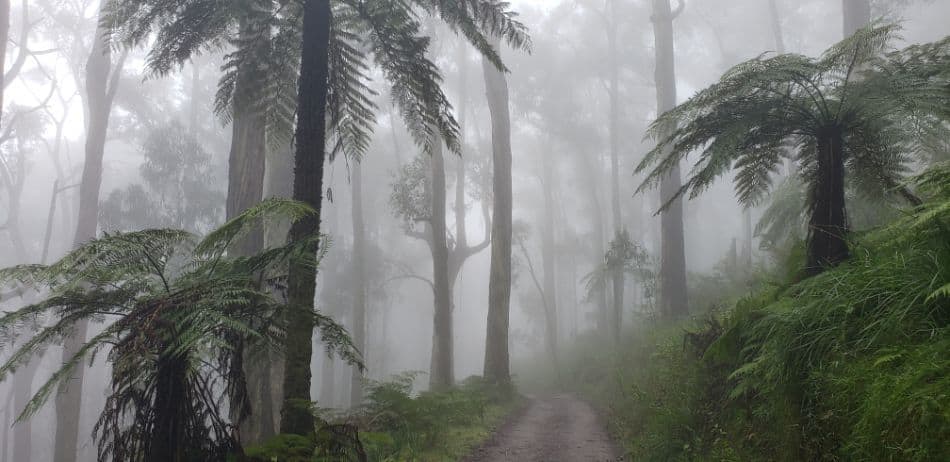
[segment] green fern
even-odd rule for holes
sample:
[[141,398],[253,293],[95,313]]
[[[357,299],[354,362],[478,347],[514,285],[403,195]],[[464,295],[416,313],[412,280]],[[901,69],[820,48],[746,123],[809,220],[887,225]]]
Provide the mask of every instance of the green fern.
[[[284,312],[289,309],[278,297],[289,260],[299,257],[306,244],[296,243],[265,250],[257,255],[236,257],[229,253],[233,241],[263,221],[287,219],[294,221],[315,213],[308,206],[290,200],[268,199],[202,238],[180,230],[149,230],[112,234],[90,241],[49,266],[27,265],[0,270],[0,286],[11,284],[31,287],[46,295],[39,301],[0,316],[0,347],[13,347],[12,339],[24,335],[33,324],[41,326],[14,349],[0,368],[0,380],[29,361],[38,351],[69,336],[77,322],[90,320],[103,323],[103,330],[83,343],[76,353],[47,378],[19,416],[21,420],[35,414],[64,380],[86,361],[92,362],[98,353],[107,350],[107,361],[112,367],[111,390],[95,428],[101,459],[137,461],[156,451],[158,438],[171,438],[175,453],[219,460],[238,448],[222,400],[242,404],[244,384],[243,369],[233,365],[243,350],[236,345],[253,345],[256,349],[279,348],[282,344]],[[362,368],[361,359],[345,330],[326,315],[312,313],[328,352]]]

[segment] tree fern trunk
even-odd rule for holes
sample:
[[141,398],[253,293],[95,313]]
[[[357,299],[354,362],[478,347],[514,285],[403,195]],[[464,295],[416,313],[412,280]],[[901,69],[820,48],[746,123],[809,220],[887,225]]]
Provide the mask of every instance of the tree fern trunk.
[[[299,80],[293,198],[314,208],[318,213],[298,221],[291,227],[290,238],[292,242],[300,242],[320,233],[320,212],[323,194],[323,172],[326,153],[326,110],[328,86],[328,52],[331,23],[330,0],[307,0],[303,7],[302,54]],[[312,340],[314,324],[312,316],[316,281],[316,245],[309,245],[305,258],[295,259],[289,267],[287,329],[285,351],[286,359],[281,427],[283,433],[306,435],[314,431],[314,420],[309,408],[310,401]]]
[[[685,243],[682,200],[675,200],[661,215],[661,239],[660,300],[662,312],[669,317],[680,317],[687,313],[688,308],[686,272]],[[673,33],[674,14],[671,9],[669,0],[654,0],[652,17],[655,39],[655,79],[657,90],[657,113],[663,113],[673,108],[676,103],[676,92]],[[661,180],[660,191],[661,204],[665,202],[681,188],[681,176],[678,164]],[[664,137],[675,127],[666,127],[660,138]]]
[[442,142],[438,140],[430,160],[431,174],[431,215],[430,219],[432,234],[431,250],[433,261],[434,308],[433,327],[433,338],[430,368],[430,390],[446,389],[454,384],[454,366],[452,306],[449,273],[449,254],[446,237],[446,190],[445,169]]
[[154,412],[154,424],[151,438],[145,451],[143,462],[184,462],[190,449],[201,449],[199,448],[188,448],[185,436],[187,413],[191,411],[190,407],[186,403],[188,398],[186,390],[188,386],[186,380],[188,365],[185,358],[170,356],[162,354],[157,361]]
[[845,206],[844,166],[842,133],[838,130],[831,130],[819,136],[817,146],[817,177],[811,193],[813,208],[811,212],[809,231],[807,273],[817,274],[827,267],[835,266],[848,258],[849,254],[846,239],[848,229]]
[[[482,63],[492,124],[493,180],[494,203],[493,207],[488,311],[484,375],[491,383],[510,384],[509,339],[509,325],[511,282],[512,222],[512,183],[511,168],[512,162],[510,132],[510,117],[508,103],[508,86],[505,76],[490,62],[483,58]],[[494,38],[493,45],[500,50],[500,41]]]

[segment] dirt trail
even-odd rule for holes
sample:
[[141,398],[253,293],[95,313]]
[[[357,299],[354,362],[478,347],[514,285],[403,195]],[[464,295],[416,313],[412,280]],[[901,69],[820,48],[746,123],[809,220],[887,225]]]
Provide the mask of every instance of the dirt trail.
[[531,399],[525,410],[514,417],[497,431],[487,443],[473,452],[464,462],[500,462],[504,461],[533,462],[596,462],[621,461],[620,453],[610,439],[601,421],[590,405],[570,395],[563,394]]

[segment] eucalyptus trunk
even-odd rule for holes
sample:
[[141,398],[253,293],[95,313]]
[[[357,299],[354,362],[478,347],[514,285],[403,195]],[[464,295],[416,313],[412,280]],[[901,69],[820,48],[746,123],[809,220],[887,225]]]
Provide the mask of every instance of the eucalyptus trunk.
[[817,159],[816,180],[811,193],[813,206],[809,224],[809,234],[807,262],[807,273],[817,274],[827,267],[835,266],[848,258],[849,254],[846,238],[848,231],[848,227],[845,206],[844,163],[843,140],[841,130],[829,129],[819,134],[817,142]]
[[446,235],[446,191],[445,168],[442,143],[440,139],[435,145],[430,161],[431,175],[431,214],[430,219],[431,239],[430,243],[433,265],[434,311],[432,349],[430,367],[430,390],[444,389],[454,385],[454,348],[452,312],[452,299],[449,274],[449,252]]
[[[99,196],[101,187],[104,149],[112,104],[118,84],[118,75],[125,57],[119,59],[119,63],[113,71],[110,47],[105,42],[105,30],[101,26],[96,29],[92,49],[86,63],[84,89],[88,106],[88,114],[84,161],[79,192],[79,205],[77,226],[73,242],[75,248],[96,237],[99,211]],[[55,398],[56,419],[54,455],[54,462],[73,462],[77,459],[79,423],[85,367],[76,367],[71,378],[62,381]],[[85,341],[87,326],[87,320],[79,320],[63,344],[62,357],[64,363],[73,357]]]
[[[264,189],[266,198],[291,198],[293,194],[293,184],[287,179],[293,177],[293,158],[290,146],[283,147],[269,151],[265,159],[265,182]],[[269,415],[272,419],[272,426],[276,429],[280,429],[280,412],[283,395],[283,382],[285,359],[281,352],[270,350],[267,353],[268,371],[269,375],[267,388],[270,394],[269,399],[263,402],[261,415]],[[265,223],[264,232],[264,248],[270,248],[284,245],[287,241],[290,224],[289,220],[279,220]],[[283,295],[275,291],[275,298]]]
[[0,44],[0,116],[2,114],[4,99],[3,95],[6,85],[4,73],[5,73],[5,66],[4,66],[7,48],[9,41],[10,19],[10,0],[0,0],[0,40],[3,40]]
[[[266,145],[265,123],[262,116],[254,110],[243,96],[251,90],[244,79],[239,77],[233,114],[231,143],[229,155],[228,186],[226,205],[226,219],[231,220],[262,201],[264,192]],[[248,346],[242,346],[243,350],[237,367],[242,367],[246,376],[248,415],[242,415],[240,403],[232,402],[232,419],[238,427],[239,438],[243,446],[258,444],[277,434],[276,419],[276,409],[268,403],[271,393],[271,360],[266,353],[252,351]],[[255,226],[246,234],[240,237],[233,245],[236,255],[249,256],[262,252],[264,246],[263,226]],[[192,100],[192,132],[197,133],[196,102]],[[249,28],[246,24],[242,30],[242,34],[249,34]],[[192,87],[198,87],[195,78]]]
[[[298,95],[293,198],[312,207],[317,213],[303,218],[291,225],[290,242],[302,242],[320,234],[320,213],[323,195],[323,173],[326,154],[326,112],[329,68],[328,57],[331,22],[330,0],[307,0],[303,6],[303,20],[300,73]],[[313,311],[317,269],[316,255],[318,244],[311,242],[305,249],[305,255],[292,261],[289,268],[285,350],[284,397],[281,414],[281,433],[307,435],[314,431],[314,418],[310,410],[312,340],[314,325]]]
[[[489,61],[483,58],[482,63],[492,127],[493,177],[493,189],[494,197],[491,240],[491,255],[485,362],[484,367],[484,378],[493,383],[510,384],[509,329],[511,283],[512,222],[512,162],[508,87],[505,75]],[[493,46],[500,51],[500,41],[494,38]]]
[[[363,212],[362,167],[358,160],[353,166],[351,177],[351,185],[352,195],[351,208],[353,235],[353,279],[352,284],[355,290],[353,311],[352,336],[355,347],[365,354],[366,348],[366,307],[367,299],[365,262],[366,256],[366,235]],[[358,367],[352,367],[350,402],[351,407],[359,406],[363,402],[362,372]]]
[[[668,317],[673,318],[684,316],[688,310],[686,275],[685,240],[683,218],[683,204],[681,199],[676,199],[661,214],[661,249],[660,294],[661,311]],[[655,80],[657,91],[657,114],[663,114],[676,106],[676,92],[673,31],[673,20],[682,11],[683,3],[679,4],[676,12],[671,11],[670,0],[653,0],[653,25],[655,40]],[[660,186],[660,200],[664,205],[682,186],[680,168],[678,163],[662,178]],[[659,138],[665,138],[675,127],[665,127]]]
[[[41,362],[41,357],[37,356],[30,360],[27,365],[15,373],[13,383],[14,404],[13,408],[18,412],[24,410],[32,397],[32,384]],[[17,462],[30,462],[32,450],[32,423],[30,418],[13,425],[13,460]]]
[[[582,155],[583,169],[588,187],[583,188],[589,195],[588,209],[591,215],[590,220],[593,228],[594,246],[594,254],[591,259],[598,264],[602,262],[607,249],[605,243],[606,237],[604,212],[598,192],[599,176],[595,168],[598,164],[593,156]],[[609,334],[608,313],[609,309],[607,297],[607,281],[603,278],[597,278],[595,282],[594,297],[598,332],[605,336]]]
[[[608,50],[610,54],[610,64],[609,89],[610,93],[609,112],[609,134],[611,173],[611,200],[612,218],[614,235],[619,235],[623,228],[620,203],[619,170],[619,77],[617,43],[617,21],[616,0],[610,0],[609,7],[610,14],[608,28]],[[613,288],[613,305],[610,315],[611,337],[614,343],[618,343],[620,334],[620,323],[623,304],[624,276],[622,267],[612,268],[610,276]]]
[[556,209],[553,192],[553,186],[556,180],[550,151],[542,159],[542,182],[544,201],[544,225],[542,231],[542,251],[543,285],[545,316],[545,336],[548,353],[557,369],[558,315],[556,272],[556,262],[557,254],[555,239],[555,213]]

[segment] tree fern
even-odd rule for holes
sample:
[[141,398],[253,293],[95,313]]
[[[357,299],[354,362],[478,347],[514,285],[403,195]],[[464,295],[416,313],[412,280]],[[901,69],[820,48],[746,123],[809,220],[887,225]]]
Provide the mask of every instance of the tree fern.
[[[790,54],[768,57],[764,55],[740,64],[726,72],[719,81],[668,112],[659,116],[647,133],[659,140],[636,169],[647,174],[640,191],[658,184],[659,180],[695,150],[699,154],[688,179],[670,201],[685,194],[695,198],[726,172],[735,171],[735,188],[739,201],[746,206],[756,204],[772,186],[772,180],[789,152],[794,152],[801,177],[808,186],[809,234],[809,271],[836,264],[848,255],[844,239],[849,227],[844,209],[844,184],[846,180],[855,191],[870,197],[898,193],[915,203],[919,201],[902,186],[909,162],[925,150],[922,135],[946,138],[950,86],[946,69],[950,44],[948,40],[894,51],[890,46],[900,30],[898,26],[875,24],[832,46],[819,58]],[[663,127],[678,127],[667,135]]]
[[[27,362],[39,350],[66,337],[77,322],[90,319],[105,323],[102,331],[84,343],[76,354],[46,379],[19,417],[24,419],[38,411],[61,382],[71,376],[72,371],[104,350],[112,367],[111,390],[95,428],[101,460],[170,460],[177,456],[219,461],[238,448],[222,402],[228,397],[230,404],[243,402],[244,369],[231,366],[241,351],[236,344],[255,345],[262,349],[280,347],[284,328],[277,313],[288,310],[276,296],[289,260],[297,257],[305,246],[299,243],[268,249],[257,255],[238,257],[228,255],[232,241],[263,221],[282,219],[297,220],[314,213],[309,207],[293,201],[272,199],[252,208],[203,238],[179,230],[149,230],[105,235],[82,246],[51,265],[27,265],[0,270],[0,284],[28,285],[46,294],[40,301],[0,316],[0,346],[12,346],[11,339],[34,323],[40,326],[29,339],[13,349],[10,356],[0,367],[0,379]],[[313,313],[315,325],[320,329],[327,351],[361,367],[360,358],[345,330],[323,314]],[[255,284],[263,276],[266,284]]]
[[[366,152],[375,121],[375,94],[370,85],[370,61],[383,70],[393,99],[417,143],[428,152],[440,137],[457,153],[458,127],[442,87],[442,73],[427,56],[430,40],[421,30],[420,13],[438,17],[501,69],[505,68],[486,36],[499,36],[516,49],[530,49],[531,43],[524,25],[520,23],[507,2],[496,0],[333,0],[328,104],[331,156],[341,152],[357,159]],[[195,55],[209,50],[228,49],[215,103],[216,111],[228,122],[233,104],[244,102],[263,114],[271,145],[285,144],[291,141],[296,107],[296,83],[300,65],[301,1],[255,0],[111,0],[106,18],[113,44],[141,45],[153,39],[146,65],[153,75],[166,75]],[[239,79],[247,79],[241,94],[237,94]],[[241,34],[240,27],[251,27]]]

